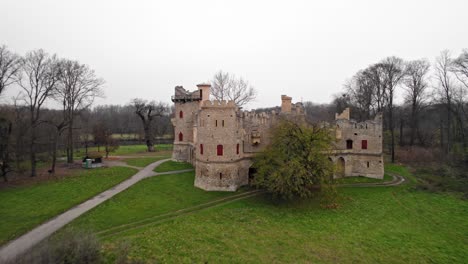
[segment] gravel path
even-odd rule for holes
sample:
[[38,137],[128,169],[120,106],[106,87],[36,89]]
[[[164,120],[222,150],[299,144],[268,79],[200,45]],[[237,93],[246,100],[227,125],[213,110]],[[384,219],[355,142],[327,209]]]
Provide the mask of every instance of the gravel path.
[[0,250],[0,263],[4,261],[12,259],[29,249],[61,228],[84,213],[95,207],[119,193],[130,187],[141,180],[149,177],[166,174],[171,174],[192,171],[192,169],[186,170],[174,171],[163,173],[155,173],[153,170],[158,166],[169,159],[165,159],[152,163],[144,168],[140,168],[139,172],[134,175],[130,178],[115,186],[78,205],[59,215],[35,228],[27,233],[3,246]]

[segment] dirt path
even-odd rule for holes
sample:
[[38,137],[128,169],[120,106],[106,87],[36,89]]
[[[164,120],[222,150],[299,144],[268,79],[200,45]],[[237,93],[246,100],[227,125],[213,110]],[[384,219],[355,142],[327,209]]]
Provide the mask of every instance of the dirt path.
[[70,222],[91,209],[130,187],[141,180],[149,177],[166,174],[171,174],[185,172],[190,170],[173,171],[166,173],[155,173],[153,170],[158,166],[169,159],[164,159],[151,164],[142,169],[130,178],[115,186],[80,204],[44,223],[18,238],[8,243],[0,249],[0,263],[6,260],[12,259],[17,256],[26,251],[61,228]]

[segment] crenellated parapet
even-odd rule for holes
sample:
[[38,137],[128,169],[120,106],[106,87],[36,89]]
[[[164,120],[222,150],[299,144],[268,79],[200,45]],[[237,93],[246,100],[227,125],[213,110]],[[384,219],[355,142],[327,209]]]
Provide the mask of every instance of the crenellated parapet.
[[237,108],[237,107],[234,101],[230,101],[222,100],[221,101],[217,100],[206,100],[208,101],[203,101],[202,105],[201,103],[201,108]]

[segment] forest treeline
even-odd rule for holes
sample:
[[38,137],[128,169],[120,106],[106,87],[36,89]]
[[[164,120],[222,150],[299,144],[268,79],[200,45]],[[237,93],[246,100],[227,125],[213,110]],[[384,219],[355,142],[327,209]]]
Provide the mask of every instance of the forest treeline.
[[[126,106],[116,105],[93,106],[95,99],[104,96],[103,91],[104,80],[98,76],[88,65],[72,60],[52,55],[40,49],[28,52],[23,57],[8,50],[6,46],[0,46],[0,97],[4,103],[0,105],[0,172],[6,182],[8,173],[29,173],[33,178],[37,173],[37,164],[42,161],[51,163],[49,173],[54,173],[57,160],[61,153],[65,153],[67,163],[73,164],[75,159],[74,154],[77,149],[93,146],[103,146],[106,150],[115,148],[126,140],[136,144],[144,142],[150,151],[154,151],[155,138],[173,133],[169,118],[171,109],[167,104],[139,99],[130,100]],[[18,93],[12,98],[4,98],[5,89],[13,89]]]
[[[103,96],[104,81],[88,66],[77,61],[57,57],[42,50],[31,51],[22,56],[12,53],[4,46],[0,46],[0,95],[5,103],[0,106],[0,167],[2,176],[19,169],[27,163],[31,176],[35,175],[36,161],[52,161],[51,171],[53,172],[58,153],[65,153],[67,162],[74,163],[74,150],[91,146],[105,146],[126,143],[142,143],[148,145],[148,151],[154,151],[154,145],[157,139],[174,136],[171,122],[172,108],[164,103],[132,98],[127,105],[93,105],[95,98]],[[371,119],[381,111],[384,115],[384,146],[392,161],[399,160],[440,161],[455,162],[463,167],[467,160],[468,114],[466,108],[468,101],[468,49],[454,56],[448,51],[443,51],[432,61],[425,59],[409,61],[396,57],[388,57],[376,62],[361,70],[345,82],[343,90],[328,104],[304,103],[308,120],[313,123],[333,120],[335,113],[343,111],[347,107],[351,107],[351,117],[358,121]],[[222,89],[231,89],[220,94],[245,94],[242,103],[247,103],[254,98],[257,91],[241,78],[220,71],[213,76],[213,92]],[[18,95],[11,99],[1,96],[6,89],[18,89]],[[396,102],[397,95],[405,100]]]

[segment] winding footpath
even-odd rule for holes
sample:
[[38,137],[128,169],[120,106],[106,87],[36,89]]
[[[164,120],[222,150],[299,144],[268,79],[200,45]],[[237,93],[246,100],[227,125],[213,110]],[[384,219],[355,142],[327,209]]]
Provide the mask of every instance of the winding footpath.
[[4,261],[12,259],[31,248],[35,245],[55,232],[81,215],[128,188],[143,179],[159,175],[180,173],[194,170],[192,169],[159,173],[153,171],[156,167],[171,159],[164,159],[153,163],[143,168],[139,168],[139,172],[134,175],[130,178],[111,188],[80,204],[57,216],[51,219],[5,245],[0,250],[0,264]]
[[[0,263],[13,259],[32,247],[81,215],[121,192],[125,190],[141,180],[150,177],[168,174],[174,174],[193,171],[193,169],[156,173],[153,171],[156,167],[171,159],[164,159],[153,163],[143,168],[130,166],[116,162],[112,166],[124,166],[139,169],[139,172],[134,175],[130,178],[84,202],[53,218],[0,248]],[[134,223],[122,225],[105,230],[96,234],[102,237],[114,235],[130,229],[133,229],[152,224],[195,212],[257,195],[264,192],[256,190],[213,201],[192,207],[183,209],[163,215],[148,218]],[[401,176],[393,173],[389,173],[393,177],[392,181],[377,183],[338,184],[341,187],[377,187],[394,186],[402,184],[406,179]]]

